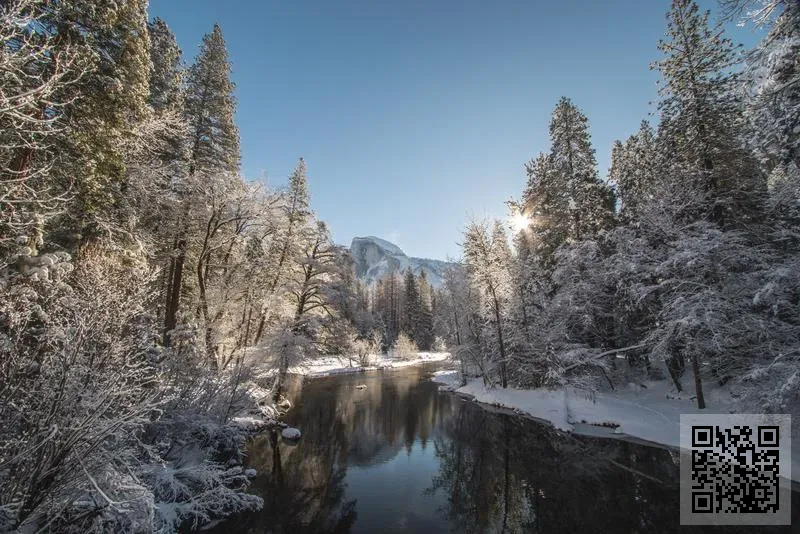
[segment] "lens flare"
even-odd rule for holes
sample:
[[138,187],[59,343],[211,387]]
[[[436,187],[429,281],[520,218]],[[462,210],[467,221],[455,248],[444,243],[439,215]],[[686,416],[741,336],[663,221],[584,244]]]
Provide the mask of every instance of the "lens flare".
[[521,213],[515,213],[511,218],[511,225],[515,233],[516,232],[520,232],[528,228],[531,222],[531,218]]

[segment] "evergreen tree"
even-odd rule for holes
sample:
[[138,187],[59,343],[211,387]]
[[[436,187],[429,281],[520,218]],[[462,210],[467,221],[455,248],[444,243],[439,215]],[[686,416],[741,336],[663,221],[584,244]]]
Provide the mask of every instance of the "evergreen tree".
[[182,52],[179,47],[173,33],[164,20],[156,17],[148,26],[151,46],[150,55],[151,59],[150,76],[150,90],[149,103],[156,110],[161,110],[174,108],[182,101],[181,86],[184,75],[181,63],[182,59]]
[[307,225],[311,215],[307,182],[307,171],[305,162],[303,158],[299,158],[298,162],[290,177],[288,191],[285,193],[281,208],[281,223],[273,239],[270,253],[273,257],[275,266],[270,283],[270,291],[274,292],[278,287],[287,265],[298,253],[298,236],[303,228]]
[[69,239],[64,245],[76,247],[75,235],[68,235],[68,230],[77,230],[83,243],[98,235],[101,220],[107,221],[112,210],[121,197],[120,187],[125,178],[126,160],[131,144],[137,142],[141,134],[140,124],[147,118],[147,103],[149,92],[149,35],[147,29],[147,0],[127,0],[120,2],[64,2],[49,8],[47,26],[56,34],[54,49],[77,48],[86,62],[76,62],[72,68],[83,70],[78,81],[66,87],[56,98],[71,101],[64,109],[66,126],[62,138],[60,165],[53,177],[74,185],[76,206],[59,224],[59,240]]
[[[145,166],[146,172],[158,178],[158,186],[163,192],[162,203],[169,203],[169,209],[176,209],[186,192],[187,185],[186,180],[188,158],[186,140],[188,135],[182,84],[184,77],[184,71],[182,67],[182,53],[171,30],[162,19],[157,18],[147,25],[150,36],[150,90],[148,102],[153,111],[148,134],[146,156],[133,165]],[[162,231],[168,231],[175,235],[176,230],[172,228],[161,228]],[[138,211],[147,210],[148,206],[139,205]],[[163,216],[172,219],[180,218],[171,214]],[[146,181],[145,177],[138,177],[138,181]]]
[[380,279],[377,283],[375,290],[375,297],[373,307],[373,311],[378,318],[381,329],[382,338],[381,343],[383,351],[388,350],[394,343],[401,331],[402,302],[401,295],[401,284],[396,272],[392,270]]
[[522,202],[521,213],[531,219],[531,224],[526,231],[520,232],[518,248],[524,258],[528,250],[535,255],[533,259],[549,264],[553,261],[555,250],[568,238],[570,226],[570,216],[569,212],[570,200],[569,189],[562,174],[558,172],[552,156],[547,154],[540,154],[526,165],[527,183]]
[[[188,174],[192,181],[182,193],[184,197],[184,211],[174,244],[168,276],[165,311],[164,342],[169,343],[168,333],[175,328],[183,294],[186,290],[183,272],[186,258],[189,253],[188,227],[192,201],[197,202],[203,196],[209,194],[214,195],[237,187],[240,156],[238,130],[234,122],[235,102],[233,95],[234,85],[230,78],[231,70],[225,42],[219,25],[215,25],[211,33],[204,36],[198,56],[188,75],[184,103],[184,110],[189,134]],[[159,62],[165,65],[163,78],[159,82],[170,79],[170,56],[175,55],[168,36],[162,36],[159,44],[166,45],[165,56]],[[166,95],[155,97],[163,99],[172,91],[168,90]],[[230,181],[224,184],[220,179]]]
[[709,12],[701,13],[694,0],[674,0],[668,16],[667,39],[659,41],[658,49],[666,56],[652,66],[662,73],[663,83],[660,89],[661,100],[659,106],[661,121],[659,135],[670,159],[672,176],[684,182],[678,186],[705,201],[705,207],[700,206],[700,214],[721,223],[734,209],[734,197],[743,194],[749,198],[736,202],[741,206],[754,198],[749,192],[760,190],[763,186],[763,178],[755,168],[755,163],[741,147],[739,141],[742,130],[742,109],[736,90],[738,75],[732,68],[739,60],[736,49],[720,28],[712,29],[709,25]]
[[551,151],[552,162],[559,175],[557,179],[560,186],[566,189],[568,202],[567,209],[570,216],[569,238],[576,239],[591,236],[610,225],[613,220],[614,206],[613,191],[599,180],[597,174],[595,152],[592,146],[588,129],[588,118],[567,98],[562,98],[554,109],[550,123]]
[[763,41],[748,54],[745,78],[748,99],[747,104],[747,115],[752,131],[752,137],[756,149],[770,171],[776,167],[785,174],[797,174],[800,170],[800,59],[800,3],[793,1],[781,2],[771,2],[763,8],[771,7],[770,12],[779,11],[778,4],[783,8]]
[[[3,3],[0,9],[0,127],[0,243],[0,254],[12,253],[23,242],[35,257],[43,243],[46,222],[61,212],[64,193],[70,189],[69,179],[57,180],[53,175],[59,172],[56,161],[64,158],[63,150],[66,140],[62,135],[68,120],[66,113],[74,94],[68,89],[85,74],[90,65],[85,47],[64,44],[56,33],[50,31],[52,17],[42,2],[35,0],[19,0]],[[46,111],[50,120],[42,120]],[[7,266],[0,261],[0,268]]]
[[642,121],[639,131],[628,139],[624,145],[618,141],[613,145],[611,167],[609,171],[609,180],[617,186],[617,193],[621,203],[620,213],[624,221],[632,221],[636,220],[643,205],[653,199],[658,169],[658,152],[656,144],[655,134],[647,121]]
[[230,78],[231,68],[225,41],[220,26],[215,24],[211,33],[204,36],[199,55],[190,70],[187,81],[186,100],[186,110],[190,133],[190,174],[223,174],[234,175],[238,174],[240,162],[239,132],[234,122],[235,100],[233,94],[235,86]]
[[401,321],[402,321],[401,328],[409,337],[413,342],[419,345],[418,334],[421,313],[420,306],[420,295],[417,286],[417,282],[414,274],[409,266],[404,273],[404,288],[403,311]]
[[414,339],[420,350],[427,351],[432,349],[434,341],[434,292],[427,278],[426,272],[421,270],[417,284],[418,294],[418,304],[419,316]]

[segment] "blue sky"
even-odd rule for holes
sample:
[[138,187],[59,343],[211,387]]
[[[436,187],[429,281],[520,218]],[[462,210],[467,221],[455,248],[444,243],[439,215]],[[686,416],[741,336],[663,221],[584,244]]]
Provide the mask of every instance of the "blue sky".
[[[242,141],[243,171],[250,180],[264,178],[274,187],[284,184],[299,155],[307,160],[313,209],[329,225],[336,243],[348,244],[354,236],[375,235],[395,242],[410,255],[442,259],[459,256],[461,233],[470,217],[505,216],[504,200],[521,195],[525,182],[524,163],[548,147],[548,117],[560,96],[569,96],[588,116],[601,176],[605,176],[614,139],[628,137],[654,109],[656,75],[647,66],[658,57],[656,42],[664,33],[669,0],[528,0],[495,2],[466,0],[348,1],[151,0],[150,15],[163,17],[176,34],[188,63],[195,55],[202,36],[218,21],[228,44],[239,106],[237,116]],[[758,38],[751,29],[733,29],[732,38],[750,47]],[[705,0],[700,7],[716,9],[714,0]]]

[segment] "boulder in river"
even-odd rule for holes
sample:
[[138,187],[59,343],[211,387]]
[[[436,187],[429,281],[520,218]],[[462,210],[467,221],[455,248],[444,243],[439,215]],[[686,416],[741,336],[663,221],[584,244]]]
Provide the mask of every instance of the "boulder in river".
[[367,386],[364,384],[358,384],[360,385],[356,385],[356,389],[361,390],[367,389]]
[[289,427],[281,430],[281,435],[284,439],[291,440],[296,440],[300,438],[301,434],[300,430],[296,428]]

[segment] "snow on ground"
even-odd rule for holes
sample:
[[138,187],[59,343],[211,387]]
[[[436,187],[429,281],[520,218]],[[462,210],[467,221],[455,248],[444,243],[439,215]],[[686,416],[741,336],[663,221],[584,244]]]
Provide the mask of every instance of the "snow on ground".
[[459,372],[455,370],[440,370],[433,373],[433,381],[441,386],[440,389],[451,391],[455,391],[461,384],[461,380]]
[[293,440],[299,439],[301,437],[301,433],[299,429],[290,427],[282,430],[281,434],[284,439]]
[[346,357],[334,356],[327,356],[311,359],[288,369],[289,373],[315,377],[329,376],[339,374],[359,373],[364,371],[401,368],[424,363],[445,361],[451,356],[447,352],[419,352],[414,359],[406,360],[394,359],[386,355],[371,355],[371,365],[362,367],[354,357],[352,361]]
[[[441,371],[432,378],[444,388],[473,398],[478,402],[514,409],[550,423],[560,430],[586,435],[622,438],[635,438],[675,448],[680,447],[680,415],[699,413],[731,413],[732,401],[724,391],[712,390],[706,393],[707,410],[699,411],[691,394],[687,390],[678,395],[668,381],[647,382],[643,384],[631,384],[616,391],[591,395],[572,389],[549,390],[543,389],[530,390],[491,388],[484,385],[482,379],[472,379],[463,387],[456,371]],[[800,482],[800,443],[792,443],[792,479]]]

